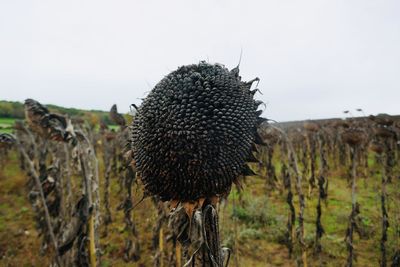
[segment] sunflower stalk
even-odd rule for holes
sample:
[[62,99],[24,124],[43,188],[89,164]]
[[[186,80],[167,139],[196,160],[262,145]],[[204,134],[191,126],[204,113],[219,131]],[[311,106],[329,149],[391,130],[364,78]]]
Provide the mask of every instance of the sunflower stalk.
[[285,188],[287,191],[286,203],[288,204],[289,208],[288,218],[287,223],[287,231],[286,235],[287,235],[286,245],[288,248],[289,253],[289,257],[291,257],[293,253],[293,244],[295,237],[295,229],[294,224],[295,226],[296,215],[295,208],[293,202],[293,198],[292,185],[290,173],[287,169],[285,163],[282,167],[282,175],[284,180],[284,184]]
[[180,204],[170,212],[169,219],[169,227],[176,236],[182,247],[183,251],[187,251],[189,253],[189,257],[183,266],[186,267],[192,266],[213,267],[222,267],[224,259],[220,243],[218,217],[216,209],[213,205],[206,200],[202,207],[198,207],[194,212],[192,218],[187,214],[183,204]]
[[90,262],[90,266],[92,267],[96,267],[96,257],[95,234],[95,230],[93,210],[92,194],[91,183],[91,179],[86,171],[85,160],[84,162],[83,152],[82,148],[80,148],[78,154],[79,152],[79,160],[81,165],[81,169],[84,181],[84,192],[87,198],[89,211],[88,212],[89,216],[88,220],[89,238],[89,243],[88,247]]
[[47,205],[46,200],[40,180],[38,175],[35,169],[34,164],[27,154],[25,150],[19,141],[20,140],[16,140],[18,149],[24,158],[24,159],[27,163],[27,165],[29,168],[29,172],[32,176],[33,177],[36,184],[37,189],[39,192],[40,198],[43,206],[45,217],[46,222],[51,241],[53,245],[55,254],[55,259],[57,266],[62,267],[62,263],[58,250],[57,240],[54,233],[49,211]]
[[351,182],[351,197],[352,209],[349,218],[348,226],[346,236],[346,242],[348,253],[347,261],[346,266],[348,267],[352,267],[355,258],[354,247],[354,243],[353,234],[357,227],[356,222],[356,218],[359,213],[359,207],[356,201],[356,180],[357,154],[358,150],[356,146],[351,148],[352,161],[351,174],[352,179]]
[[387,265],[387,251],[386,246],[387,238],[387,232],[389,225],[389,219],[387,209],[387,190],[386,188],[388,180],[386,176],[386,167],[384,163],[386,162],[385,158],[385,154],[384,154],[379,157],[379,162],[382,167],[381,180],[381,201],[382,223],[382,230],[380,246],[381,252],[381,259],[380,266],[382,267],[386,267]]
[[323,137],[319,134],[318,134],[319,156],[321,162],[318,177],[318,188],[319,190],[317,207],[316,208],[317,212],[316,225],[315,250],[316,255],[317,253],[319,256],[322,250],[321,239],[324,233],[324,229],[321,222],[322,214],[322,206],[321,204],[324,199],[325,201],[327,197],[327,193],[325,190],[326,179],[327,167],[327,162],[324,149],[325,143]]
[[298,221],[299,225],[296,230],[296,234],[297,238],[301,251],[301,256],[297,261],[304,267],[308,267],[307,258],[307,249],[306,244],[304,239],[305,235],[304,222],[305,200],[304,194],[302,190],[302,176],[299,169],[297,161],[297,157],[292,144],[287,135],[282,129],[272,126],[270,126],[276,129],[281,133],[287,147],[287,154],[289,165],[293,171],[295,175],[296,179],[296,190],[298,195],[299,201],[299,208]]

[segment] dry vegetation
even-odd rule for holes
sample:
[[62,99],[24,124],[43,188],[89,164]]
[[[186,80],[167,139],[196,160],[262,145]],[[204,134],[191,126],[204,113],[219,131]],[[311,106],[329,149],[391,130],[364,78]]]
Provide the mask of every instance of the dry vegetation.
[[[141,179],[137,179],[130,148],[125,145],[130,138],[130,119],[119,114],[116,106],[111,107],[110,118],[119,127],[111,129],[104,123],[95,125],[84,120],[71,120],[66,116],[55,114],[34,100],[26,100],[26,121],[15,121],[12,134],[1,133],[0,141],[0,266],[181,266],[195,259],[206,266],[222,266],[222,261],[235,266],[400,266],[400,198],[399,159],[400,121],[388,115],[383,115],[344,120],[312,121],[301,124],[269,124],[264,122],[257,126],[258,136],[246,170],[228,194],[188,201],[170,198],[168,203],[161,201],[157,195],[150,196]],[[220,257],[208,261],[209,254]],[[208,234],[218,232],[218,223],[220,235]]]

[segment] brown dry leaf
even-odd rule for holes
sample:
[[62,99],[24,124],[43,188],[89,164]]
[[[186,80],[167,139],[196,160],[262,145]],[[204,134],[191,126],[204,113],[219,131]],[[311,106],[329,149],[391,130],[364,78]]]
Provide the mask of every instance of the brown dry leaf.
[[126,152],[123,154],[123,156],[125,161],[128,162],[129,162],[130,158],[131,160],[131,165],[133,160],[134,161],[132,158],[132,151],[130,150]]
[[239,177],[235,179],[234,178],[233,182],[237,187],[239,190],[243,190],[243,186],[241,180],[242,180],[244,179],[240,179],[241,177],[239,179]]
[[130,161],[130,165],[134,170],[136,166],[136,162],[133,158],[131,162]]
[[201,197],[198,201],[198,207],[201,208],[202,208],[205,200],[204,196],[202,199]]
[[210,199],[211,204],[215,207],[216,205],[219,201],[220,197],[218,196],[212,196]]
[[186,213],[189,217],[190,221],[191,220],[195,209],[197,205],[197,202],[184,202],[183,205],[184,208]]
[[171,200],[169,203],[169,206],[170,210],[175,209],[178,205],[180,201],[176,199],[173,199],[175,200]]
[[139,172],[136,172],[135,176],[137,177],[135,177],[136,181],[141,180],[141,176],[140,176]]

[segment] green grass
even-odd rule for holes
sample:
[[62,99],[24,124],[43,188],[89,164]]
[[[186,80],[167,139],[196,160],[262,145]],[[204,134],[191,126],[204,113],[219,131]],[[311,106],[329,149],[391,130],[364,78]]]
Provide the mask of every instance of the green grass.
[[14,123],[16,119],[14,118],[0,118],[0,132],[11,133],[12,131],[12,126]]
[[0,118],[0,124],[5,124],[10,125],[8,124],[13,124],[16,119],[14,118]]
[[116,125],[108,125],[108,127],[112,130],[119,131],[117,130],[121,127],[120,126]]
[[[12,127],[16,120],[19,120],[15,118],[0,118],[0,133],[12,133],[13,129]],[[119,127],[118,125],[108,125],[108,127],[112,130],[118,131]],[[97,131],[99,128],[99,126],[97,126],[96,129]]]
[[[255,176],[247,178],[243,184],[244,190],[239,193],[234,187],[225,203],[220,205],[219,210],[222,243],[231,248],[233,253],[230,265],[235,266],[234,261],[239,260],[239,266],[295,266],[295,260],[289,258],[287,249],[284,245],[288,210],[285,190],[269,190],[264,178]],[[39,256],[38,252],[41,239],[37,237],[33,219],[34,214],[28,201],[26,187],[27,177],[19,168],[16,153],[11,153],[6,163],[6,168],[0,169],[0,257],[0,266],[42,266],[47,265],[48,258]],[[322,223],[326,233],[321,240],[323,251],[321,258],[323,264],[319,265],[319,259],[313,256],[313,245],[315,238],[315,227],[317,196],[317,191],[313,190],[311,197],[306,198],[305,222],[305,241],[308,248],[308,260],[310,266],[344,266],[347,255],[344,239],[351,207],[351,195],[347,180],[345,166],[338,170],[333,170],[326,176],[329,180],[328,199],[322,206]],[[123,262],[121,250],[127,233],[124,228],[122,211],[115,211],[121,201],[118,180],[113,176],[110,187],[112,223],[109,227],[109,236],[100,240],[103,247],[102,266],[140,266],[151,266],[153,253],[150,245],[153,227],[157,218],[154,206],[150,199],[146,199],[134,209],[132,216],[137,227],[143,252],[141,261],[136,265]],[[371,156],[371,176],[357,179],[357,197],[361,210],[361,228],[367,235],[362,239],[355,233],[354,238],[355,249],[358,259],[354,266],[377,266],[380,257],[379,242],[381,232],[380,189],[380,181],[379,167],[374,165],[373,156]],[[388,186],[390,226],[388,230],[387,248],[391,257],[397,244],[395,216],[398,212],[398,198],[394,199],[400,184],[397,178]],[[98,156],[100,167],[100,191],[103,198],[103,168],[101,151]],[[135,186],[133,199],[136,203],[142,196],[142,191]],[[297,217],[299,209],[298,198],[292,182]],[[278,152],[274,158],[275,167],[279,165],[280,160]],[[307,182],[304,176],[303,193],[307,192]],[[276,168],[278,179],[281,179],[279,169]],[[79,179],[74,178],[74,182],[79,184]],[[23,235],[24,231],[28,231],[30,235]],[[239,248],[234,248],[235,240]],[[254,164],[253,169],[258,171]],[[235,258],[238,252],[240,257]],[[164,229],[168,229],[165,224]]]
[[[107,125],[110,130],[118,131],[120,127],[119,125]],[[100,127],[101,126],[97,125],[96,124],[95,131],[99,131]]]

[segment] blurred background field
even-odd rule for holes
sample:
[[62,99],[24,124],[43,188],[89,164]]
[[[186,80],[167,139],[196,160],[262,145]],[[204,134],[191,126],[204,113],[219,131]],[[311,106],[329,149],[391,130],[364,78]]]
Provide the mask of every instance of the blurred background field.
[[[232,252],[230,266],[296,266],[296,255],[300,247],[294,245],[294,254],[290,257],[288,251],[288,237],[287,226],[289,210],[287,203],[287,193],[283,187],[281,168],[285,160],[280,147],[276,146],[272,157],[277,179],[273,187],[265,166],[252,163],[251,168],[259,175],[246,178],[243,183],[243,189],[239,191],[234,186],[227,200],[222,200],[218,207],[222,240],[223,246],[230,248]],[[41,237],[35,227],[34,214],[30,206],[26,185],[28,181],[26,174],[20,169],[16,151],[11,151],[0,166],[0,266],[44,266],[49,264],[51,258],[46,251],[40,252]],[[318,190],[313,190],[310,194],[306,194],[306,207],[304,216],[305,240],[309,266],[345,266],[347,254],[345,238],[349,215],[351,211],[351,197],[348,179],[348,165],[335,165],[333,156],[329,155],[328,160],[329,170],[326,177],[329,182],[328,195],[322,206],[323,214],[321,219],[325,232],[321,240],[322,251],[320,255],[315,254],[315,235],[316,209],[318,198]],[[153,266],[154,254],[154,230],[157,220],[157,209],[151,199],[146,199],[133,210],[132,217],[138,232],[140,247],[140,259],[136,262],[124,262],[124,239],[130,234],[125,230],[123,212],[117,209],[124,197],[120,190],[120,183],[117,177],[112,174],[110,188],[110,206],[112,221],[108,228],[108,235],[101,238],[101,266]],[[368,169],[358,166],[357,197],[361,212],[359,219],[359,233],[354,236],[356,255],[355,266],[379,266],[381,229],[381,168],[376,162],[376,154],[372,151],[368,151]],[[399,165],[393,169],[394,178],[388,185],[388,204],[389,222],[387,248],[388,255],[393,256],[398,248],[400,231],[399,216],[400,199],[398,194],[400,186]],[[97,150],[99,162],[100,184],[100,193],[103,204],[104,188],[104,173],[103,150],[100,142]],[[133,202],[137,203],[142,198],[142,189],[140,183],[136,183],[133,188]],[[5,126],[1,131],[12,132],[13,118],[1,118],[0,123]],[[299,203],[295,192],[294,203],[297,216]],[[304,177],[302,188],[306,193],[309,188]],[[163,227],[166,237],[169,229],[164,223]],[[116,131],[120,130],[118,126],[111,126]],[[101,212],[105,212],[102,205]],[[295,228],[299,225],[297,220]]]

